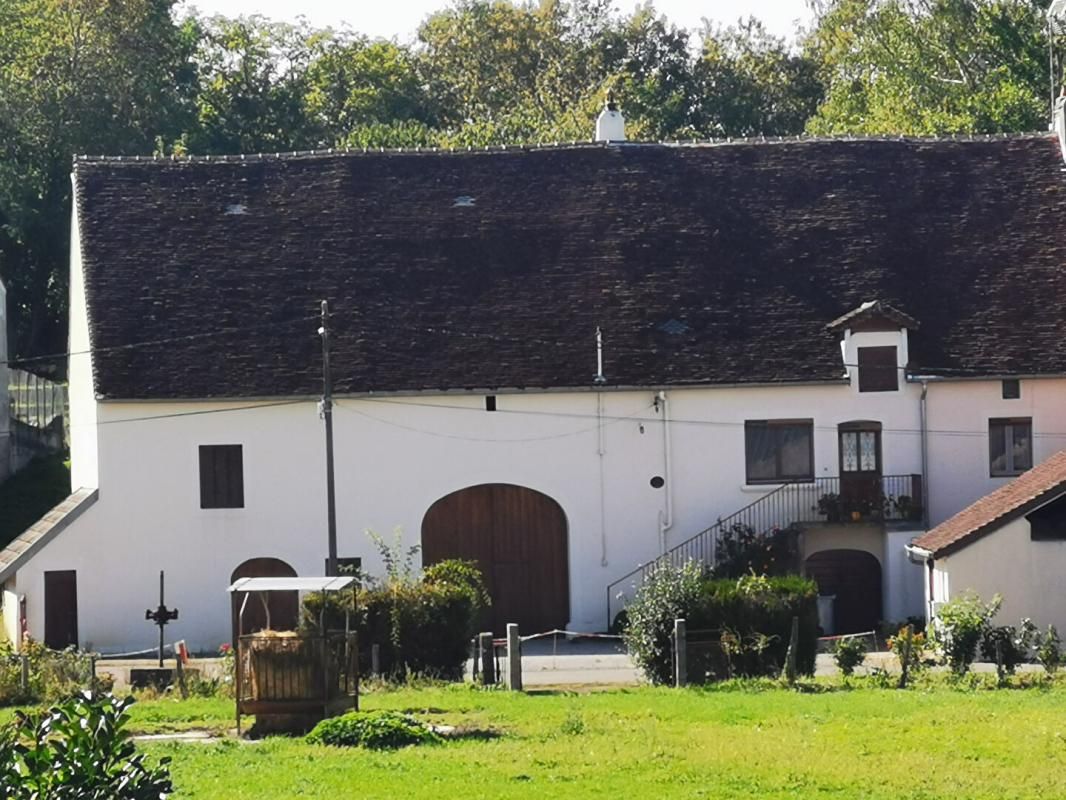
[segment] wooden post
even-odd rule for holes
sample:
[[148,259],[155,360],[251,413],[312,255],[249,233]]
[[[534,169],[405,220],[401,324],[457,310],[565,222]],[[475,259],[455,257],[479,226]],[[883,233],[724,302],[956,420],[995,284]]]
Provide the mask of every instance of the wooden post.
[[799,621],[797,616],[793,616],[791,626],[790,638],[786,656],[785,673],[786,680],[790,686],[795,684],[797,673],[797,665],[799,630]]
[[514,623],[508,623],[506,628],[507,640],[508,670],[508,688],[514,691],[522,691],[521,645],[518,625]]
[[493,634],[490,632],[484,632],[479,634],[478,639],[478,657],[480,661],[481,669],[481,681],[483,685],[493,685],[497,682],[496,677],[495,662],[493,650]]
[[682,619],[674,619],[674,645],[675,687],[682,687],[688,684],[687,664],[687,642],[686,621]]
[[[175,658],[175,672],[179,690],[183,699],[188,699],[188,693],[185,678],[184,666],[179,652]],[[177,654],[177,648],[175,648]]]
[[903,638],[903,643],[901,659],[901,673],[898,688],[906,689],[909,678],[909,671],[913,642],[913,633],[911,625],[906,625],[901,631]]
[[380,676],[380,644],[374,643],[371,647],[371,674],[374,676]]
[[29,685],[29,659],[27,655],[23,654],[20,657],[20,664],[21,668],[20,673],[20,689],[24,696],[28,695]]
[[1003,686],[1006,682],[1006,672],[1004,667],[1003,648],[1003,641],[998,638],[995,642],[995,652],[997,675],[997,681],[998,685]]
[[94,654],[90,656],[90,691],[95,693],[97,689],[96,667],[97,657],[94,652]]

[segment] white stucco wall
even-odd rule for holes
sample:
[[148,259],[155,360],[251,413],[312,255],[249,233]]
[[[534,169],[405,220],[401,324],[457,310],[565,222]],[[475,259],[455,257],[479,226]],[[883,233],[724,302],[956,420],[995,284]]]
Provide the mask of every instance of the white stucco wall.
[[[191,403],[98,404],[99,426],[81,416],[72,426],[76,462],[91,452],[92,430],[98,438],[100,500],[19,572],[19,587],[27,594],[30,629],[39,636],[43,625],[42,572],[54,569],[78,570],[79,627],[84,642],[104,651],[134,649],[151,643],[153,631],[142,610],[156,602],[158,569],[167,569],[168,601],[183,613],[167,634],[208,650],[229,639],[227,584],[232,570],[247,557],[272,556],[286,560],[302,575],[322,572],[325,549],[323,431],[313,400],[301,404],[181,417],[167,415],[248,405]],[[387,534],[400,525],[410,543],[418,541],[422,516],[434,501],[456,489],[487,482],[514,483],[542,491],[560,503],[568,519],[572,629],[597,631],[606,625],[606,585],[659,553],[659,514],[665,507],[667,489],[651,489],[650,478],[665,474],[662,429],[650,391],[604,393],[605,517],[601,526],[595,393],[499,394],[497,412],[486,412],[482,395],[337,401],[335,426],[340,555],[362,556],[371,572],[380,567],[363,530],[369,528]],[[893,475],[920,471],[918,436],[891,432],[918,426],[917,386],[906,386],[897,393],[857,394],[851,385],[673,390],[667,394],[671,414],[673,526],[666,536],[667,547],[677,544],[774,488],[744,485],[744,424],[745,419],[813,418],[817,475],[838,474],[837,423],[854,419],[878,419],[884,424],[884,472]],[[244,446],[246,508],[238,510],[200,510],[198,500],[198,445],[237,442]],[[602,530],[606,530],[606,565],[603,561]]]
[[936,525],[976,500],[1008,482],[1012,478],[990,477],[988,430],[989,418],[1031,417],[1033,421],[1033,459],[1036,464],[1066,447],[1066,378],[1021,379],[1021,397],[1014,400],[1003,400],[1001,381],[963,381],[930,383],[928,394],[930,523]]
[[[68,361],[68,389],[70,413],[71,484],[73,488],[99,488],[97,449],[97,407],[92,380],[92,357],[89,353],[90,345],[80,243],[80,232],[77,213],[72,214],[71,242],[69,332],[69,351],[73,354]],[[73,206],[77,208],[77,200],[75,196]],[[75,184],[72,191],[78,190]]]
[[1023,617],[1029,617],[1041,628],[1053,623],[1060,632],[1066,630],[1066,582],[1062,579],[1066,571],[1066,541],[1031,541],[1029,521],[1022,517],[976,540],[961,550],[935,561],[935,599],[938,603],[972,590],[987,601],[996,593],[1002,595],[1003,603],[997,619],[999,624],[1017,625]]

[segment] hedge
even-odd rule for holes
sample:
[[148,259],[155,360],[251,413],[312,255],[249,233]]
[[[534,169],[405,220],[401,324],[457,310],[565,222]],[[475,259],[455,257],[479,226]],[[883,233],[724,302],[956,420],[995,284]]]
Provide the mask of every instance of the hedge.
[[814,582],[797,576],[770,577],[750,575],[735,579],[706,580],[700,565],[692,562],[681,567],[662,566],[650,575],[627,608],[625,641],[636,663],[653,683],[664,684],[673,681],[673,620],[684,617],[689,633],[689,679],[696,682],[736,676],[751,677],[778,674],[784,665],[793,617],[799,618],[798,672],[811,675],[814,670],[818,631],[817,608],[817,588]]

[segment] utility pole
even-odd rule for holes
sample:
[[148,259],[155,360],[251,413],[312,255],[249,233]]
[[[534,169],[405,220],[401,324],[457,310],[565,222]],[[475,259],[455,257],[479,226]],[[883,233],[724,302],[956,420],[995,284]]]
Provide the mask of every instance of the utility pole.
[[321,324],[319,331],[322,341],[323,371],[323,391],[321,403],[321,412],[325,423],[327,486],[327,510],[328,544],[327,577],[338,576],[336,514],[334,466],[332,405],[332,385],[330,363],[330,341],[328,300],[321,300]]

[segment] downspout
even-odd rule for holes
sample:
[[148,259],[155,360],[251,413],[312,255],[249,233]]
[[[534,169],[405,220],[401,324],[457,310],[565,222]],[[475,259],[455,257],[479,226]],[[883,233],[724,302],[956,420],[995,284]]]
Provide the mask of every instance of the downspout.
[[665,493],[665,510],[659,510],[659,536],[661,553],[666,553],[666,535],[673,525],[672,477],[671,472],[671,441],[669,409],[665,391],[660,391],[656,398],[656,404],[661,406],[662,417],[663,445]]
[[928,450],[927,397],[928,384],[927,380],[922,380],[922,386],[920,398],[920,435],[922,482],[922,498],[921,498],[923,514],[922,520],[924,529],[928,531],[930,518],[929,509],[929,489]]
[[603,418],[604,414],[604,401],[602,392],[597,392],[597,447],[599,474],[601,557],[601,567],[608,567],[608,555],[606,513],[605,466],[605,451]]

